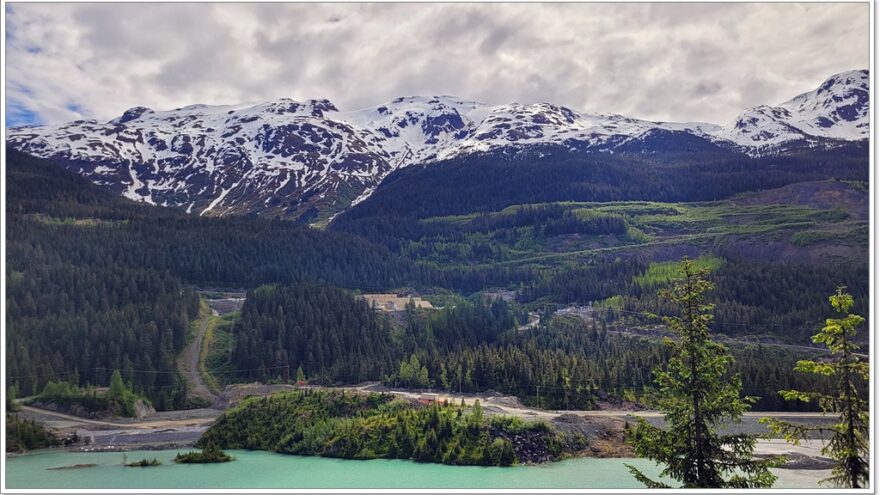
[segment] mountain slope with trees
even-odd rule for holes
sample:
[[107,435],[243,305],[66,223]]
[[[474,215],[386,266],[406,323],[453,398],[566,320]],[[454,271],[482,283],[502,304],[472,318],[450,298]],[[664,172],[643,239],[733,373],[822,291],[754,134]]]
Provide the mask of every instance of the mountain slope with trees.
[[112,371],[118,369],[135,390],[150,397],[158,409],[182,406],[184,382],[176,376],[174,361],[186,342],[190,322],[198,315],[198,298],[192,284],[245,287],[264,282],[315,280],[344,285],[384,288],[409,275],[408,264],[381,247],[349,235],[317,231],[288,222],[250,218],[215,219],[194,217],[170,210],[135,204],[117,197],[54,164],[7,149],[7,345],[9,350],[6,375],[22,396],[38,393],[49,380],[68,381],[79,385],[107,385]]

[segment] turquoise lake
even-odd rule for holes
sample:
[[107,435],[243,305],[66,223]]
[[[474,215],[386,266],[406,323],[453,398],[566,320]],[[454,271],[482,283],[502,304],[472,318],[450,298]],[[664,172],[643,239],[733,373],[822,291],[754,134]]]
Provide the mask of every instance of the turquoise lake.
[[[155,457],[162,461],[163,466],[147,468],[123,467],[123,453],[87,453],[48,449],[6,458],[6,488],[80,488],[84,489],[189,488],[523,488],[641,488],[640,484],[633,479],[624,464],[633,464],[652,476],[660,471],[652,462],[640,459],[606,459],[582,458],[535,466],[520,466],[507,468],[450,466],[418,463],[400,460],[377,460],[361,461],[284,455],[253,451],[229,451],[237,460],[222,464],[178,465],[171,462],[178,450],[126,452],[128,462]],[[778,470],[777,488],[817,488],[816,481],[828,475],[826,471]],[[91,463],[98,466],[78,469],[50,470],[46,468]]]

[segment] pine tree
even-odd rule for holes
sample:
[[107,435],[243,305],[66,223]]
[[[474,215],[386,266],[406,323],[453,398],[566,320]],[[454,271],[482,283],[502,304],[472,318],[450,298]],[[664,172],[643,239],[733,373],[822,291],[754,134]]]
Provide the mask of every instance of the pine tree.
[[8,389],[6,399],[6,412],[9,413],[17,411],[17,406],[16,402],[17,394],[17,390],[15,386],[9,386]]
[[118,369],[114,370],[111,376],[109,387],[109,392],[112,397],[116,398],[120,398],[124,396],[127,392],[127,388],[123,381],[120,373]]
[[[771,487],[776,478],[768,469],[779,464],[779,459],[754,459],[752,454],[756,440],[756,436],[745,434],[718,434],[719,426],[737,421],[755,399],[741,396],[741,378],[737,375],[730,376],[729,369],[733,361],[725,346],[713,341],[708,333],[714,305],[705,303],[704,293],[712,289],[714,284],[705,279],[708,270],[696,268],[686,257],[680,267],[682,278],[675,280],[672,289],[661,289],[660,294],[679,309],[681,316],[666,316],[662,318],[678,339],[664,339],[671,356],[665,369],[655,368],[655,381],[659,387],[659,407],[665,414],[666,428],[655,427],[643,420],[626,432],[627,441],[633,444],[637,455],[649,458],[665,466],[660,475],[680,481],[683,488],[758,488]],[[649,488],[669,488],[665,484],[651,479],[632,466],[627,466],[635,477]]]
[[762,423],[767,423],[771,431],[781,434],[792,443],[797,444],[813,431],[831,432],[832,436],[828,444],[823,447],[822,453],[837,461],[832,476],[826,480],[840,487],[859,488],[866,486],[869,478],[868,448],[869,424],[867,403],[859,393],[859,384],[869,380],[869,364],[858,357],[859,346],[852,342],[858,328],[865,320],[862,316],[850,313],[854,300],[844,287],[838,287],[836,294],[829,297],[831,305],[841,318],[827,319],[822,330],[811,338],[814,343],[825,344],[832,353],[831,359],[822,361],[804,360],[798,362],[795,371],[829,377],[836,379],[836,390],[833,395],[816,392],[804,392],[796,390],[784,390],[779,392],[785,400],[799,400],[805,402],[817,402],[824,413],[839,413],[839,421],[830,428],[789,423],[771,418],[762,418]]

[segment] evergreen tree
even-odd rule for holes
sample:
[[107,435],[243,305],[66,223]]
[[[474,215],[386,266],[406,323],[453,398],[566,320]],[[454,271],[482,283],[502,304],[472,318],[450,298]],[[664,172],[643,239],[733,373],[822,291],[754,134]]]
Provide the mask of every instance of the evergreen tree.
[[[633,444],[637,454],[665,465],[661,475],[681,481],[683,488],[754,488],[771,487],[776,478],[768,469],[779,464],[777,459],[755,460],[752,454],[756,440],[755,436],[744,434],[718,434],[719,426],[738,420],[754,399],[740,396],[741,380],[738,375],[730,376],[729,369],[733,361],[725,346],[712,340],[709,334],[713,305],[706,303],[704,293],[714,288],[706,279],[707,271],[696,268],[686,257],[681,264],[682,277],[674,282],[672,289],[661,289],[661,296],[673,303],[681,315],[663,317],[666,324],[677,336],[677,340],[667,338],[665,342],[671,353],[666,369],[655,368],[655,380],[659,388],[659,408],[664,412],[667,428],[660,428],[641,420],[637,426],[627,431],[627,440]],[[632,466],[628,466],[635,477],[649,488],[668,488],[665,484],[651,479]]]
[[830,428],[800,425],[764,417],[761,422],[768,423],[771,430],[784,435],[786,439],[797,445],[811,431],[829,431],[832,435],[829,443],[823,447],[822,453],[837,461],[832,476],[826,480],[840,487],[859,488],[866,486],[869,478],[868,448],[869,428],[867,402],[861,397],[859,381],[867,382],[869,378],[869,364],[858,357],[859,346],[852,342],[858,328],[866,319],[850,312],[854,302],[852,296],[845,291],[846,287],[838,287],[836,294],[829,297],[832,306],[841,318],[826,319],[825,326],[811,339],[815,343],[825,344],[832,353],[832,359],[823,361],[803,360],[798,362],[795,371],[836,378],[836,389],[833,395],[816,392],[804,392],[796,390],[784,390],[779,393],[787,400],[799,400],[805,402],[817,402],[823,412],[839,413],[839,421]]
[[6,397],[6,412],[8,413],[17,412],[17,405],[15,402],[17,395],[17,391],[15,386],[9,386]]
[[127,391],[128,391],[119,371],[120,370],[114,370],[111,376],[109,386],[109,393],[112,398],[120,398],[126,395]]

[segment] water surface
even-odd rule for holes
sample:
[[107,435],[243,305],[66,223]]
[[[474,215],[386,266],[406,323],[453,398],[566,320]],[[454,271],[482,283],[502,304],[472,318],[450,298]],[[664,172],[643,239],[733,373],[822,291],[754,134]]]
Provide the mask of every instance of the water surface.
[[[164,464],[158,467],[138,468],[122,466],[123,453],[93,453],[69,452],[57,449],[45,449],[6,459],[6,488],[59,488],[108,489],[185,488],[520,488],[642,488],[623,464],[633,464],[651,477],[661,470],[650,461],[639,459],[607,459],[581,458],[534,466],[498,467],[449,466],[398,460],[376,460],[362,461],[286,455],[255,451],[229,451],[237,460],[229,463],[177,465],[171,461],[179,450],[149,451],[132,451],[125,454],[129,462],[156,457]],[[828,475],[828,471],[777,470],[780,479],[775,486],[781,488],[817,488],[816,481]],[[47,470],[47,468],[90,463],[98,464],[93,467],[77,469]]]

